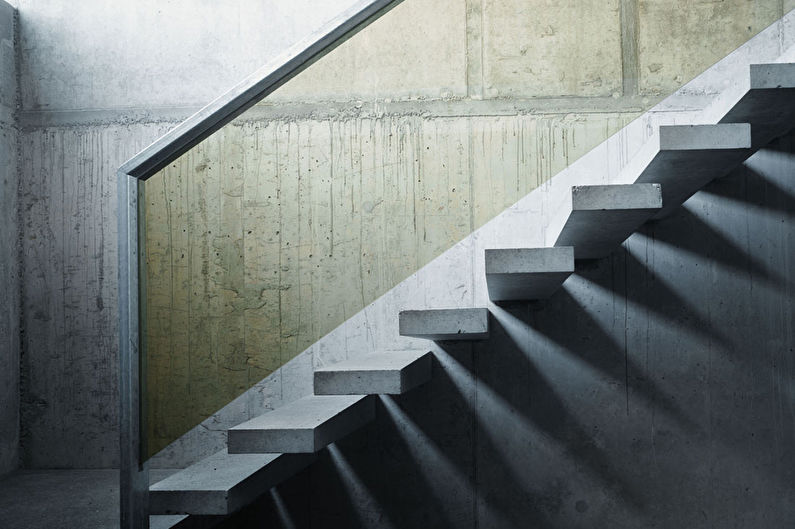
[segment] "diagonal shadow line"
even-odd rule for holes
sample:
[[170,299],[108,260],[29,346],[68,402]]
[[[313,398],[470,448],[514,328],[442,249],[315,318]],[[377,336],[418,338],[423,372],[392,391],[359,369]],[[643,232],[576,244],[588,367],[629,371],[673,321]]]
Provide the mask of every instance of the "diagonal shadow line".
[[[312,501],[309,507],[309,527],[321,521],[324,525],[339,525],[343,524],[347,526],[353,523],[361,528],[363,520],[352,495],[348,487],[337,463],[333,461],[333,456],[328,449],[324,449],[319,454],[318,460],[311,465],[311,477],[307,492],[310,496],[316,493],[314,483],[323,483],[322,501]],[[354,436],[367,436],[366,427],[354,433]],[[330,502],[334,507],[329,507]]]
[[[488,473],[500,476],[501,491],[495,493],[493,489],[487,489],[482,481],[476,495],[479,511],[484,509],[489,512],[483,517],[492,520],[497,516],[502,520],[501,527],[509,527],[517,529],[523,529],[529,525],[543,529],[568,529],[568,524],[563,525],[550,516],[559,508],[558,504],[560,500],[551,494],[544,494],[532,489],[516,477],[516,472],[523,472],[528,475],[533,475],[533,468],[517,468],[520,462],[504,456],[505,448],[499,439],[495,438],[483,425],[484,421],[478,413],[478,428],[477,449],[480,453],[492,454],[487,458],[481,457],[480,464],[488,464]],[[516,504],[521,502],[521,508]]]
[[274,509],[279,520],[280,525],[285,529],[297,529],[297,525],[295,520],[289,510],[278,488],[275,487],[270,490],[270,495],[274,505]]
[[[278,527],[286,529],[297,526],[302,527],[309,527],[310,485],[310,477],[314,463],[272,489],[264,491],[256,500],[236,512],[226,516],[208,517],[199,517],[191,516],[185,520],[185,529],[236,529],[254,527]],[[277,494],[283,505],[278,505],[276,500]],[[205,522],[200,518],[210,518]],[[179,524],[178,528],[182,529],[183,525]]]
[[[345,470],[351,473],[357,487],[362,488],[378,506],[379,526],[397,529],[412,529],[418,525],[409,513],[396,511],[396,490],[404,501],[406,495],[416,495],[426,504],[432,504],[431,511],[438,516],[432,526],[448,529],[456,528],[456,523],[448,517],[439,497],[439,492],[427,476],[427,469],[422,466],[415,455],[417,448],[406,439],[405,423],[402,430],[393,413],[388,413],[382,399],[376,402],[376,419],[367,426],[334,443],[334,447],[324,451],[329,457],[320,482],[325,483],[332,478],[330,489],[334,494],[332,502],[338,499],[340,489],[346,489],[340,474],[340,461],[344,460]],[[363,527],[373,522],[363,517],[362,506],[355,502],[351,491],[346,491],[342,508],[338,514],[327,508],[324,513],[326,520],[319,520],[313,515],[313,523],[323,522],[322,527]],[[412,484],[411,492],[407,492],[396,485],[395,479],[402,479]],[[329,526],[330,516],[339,518]],[[387,474],[392,481],[388,483],[382,479]]]
[[[366,516],[367,500],[374,500],[379,489],[377,480],[372,480],[368,473],[368,469],[379,465],[373,464],[372,458],[378,459],[378,454],[373,454],[373,447],[380,448],[377,420],[372,422],[330,445],[319,452],[318,459],[311,467],[310,483],[303,491],[303,497],[309,496],[308,505],[297,513],[309,519],[299,527],[366,527],[370,522]],[[396,527],[388,509],[384,507],[378,511],[383,527],[392,529]],[[271,527],[266,524],[251,525],[251,527]],[[295,508],[288,511],[295,518]],[[322,490],[317,490],[317,484],[322,486]],[[378,506],[386,505],[379,501]],[[362,499],[365,506],[363,510]]]
[[745,165],[744,170],[748,183],[761,188],[762,196],[749,195],[748,193],[739,193],[734,186],[725,185],[725,181],[717,181],[706,187],[701,191],[706,195],[717,197],[738,202],[750,204],[772,212],[780,213],[786,216],[795,216],[795,195],[790,190],[783,187],[750,165]]
[[[629,374],[643,373],[643,369],[632,359],[627,357],[624,346],[618,343],[588,311],[564,287],[555,294],[548,310],[554,314],[546,314],[540,322],[535,316],[534,312],[515,310],[505,311],[523,324],[549,339],[559,347],[572,354],[609,378],[624,383]],[[687,415],[672,396],[663,391],[650,377],[644,375],[642,384],[632,386],[633,393],[672,417],[689,432],[697,432],[701,427]],[[557,324],[551,326],[547,320],[556,319],[555,314],[564,314],[570,320],[574,318],[570,325],[564,326]]]
[[[434,482],[429,472],[434,472],[433,461],[439,464],[442,471],[456,480],[458,489],[472,490],[471,462],[466,459],[472,452],[465,447],[455,453],[455,446],[471,426],[471,421],[462,412],[471,408],[465,396],[453,383],[448,373],[440,367],[439,361],[434,358],[431,381],[403,395],[381,396],[376,407],[376,420],[367,428],[372,430],[368,441],[363,443],[361,434],[354,433],[336,443],[337,448],[347,457],[348,465],[378,504],[384,507],[384,515],[391,512],[389,520],[394,528],[405,529],[426,526],[452,529],[462,526],[445,506],[439,492],[439,484]],[[406,504],[407,496],[425,504],[431,504],[432,508],[397,512],[393,507]],[[398,476],[412,486],[400,488],[383,480],[385,474],[393,479]],[[471,347],[466,342],[457,344],[459,354],[471,357]],[[394,499],[396,490],[401,497],[398,502]]]
[[[484,383],[506,403],[518,412],[527,421],[558,441],[584,466],[591,470],[591,474],[601,480],[614,491],[616,497],[625,499],[637,510],[642,510],[645,504],[634,487],[613,471],[613,466],[572,414],[567,413],[565,404],[557,395],[554,389],[532,364],[519,345],[496,319],[492,317],[492,337],[486,342],[482,344],[483,348],[498,349],[502,362],[510,367],[510,374],[498,369],[489,374],[479,371],[478,381]],[[510,390],[518,385],[504,383],[508,376],[520,370],[528,378],[522,388],[532,391],[527,399]],[[506,343],[496,343],[502,335],[507,337]],[[479,432],[488,432],[488,428],[482,425]],[[478,421],[482,423],[487,420],[478,416]],[[551,409],[555,409],[556,413],[547,413]],[[505,465],[516,464],[507,461]],[[494,448],[499,454],[499,448]]]
[[[392,464],[400,468],[403,475],[417,478],[410,481],[412,488],[410,492],[402,491],[420,499],[424,503],[434,504],[433,512],[439,518],[435,521],[423,518],[422,522],[441,529],[453,529],[461,525],[452,519],[446,509],[438,487],[431,480],[428,474],[432,469],[422,463],[421,458],[428,459],[428,454],[419,455],[418,452],[435,452],[440,455],[437,461],[445,467],[447,471],[457,474],[456,479],[466,478],[466,486],[471,489],[472,477],[466,465],[448,456],[436,438],[430,433],[432,429],[424,426],[415,419],[428,412],[428,394],[418,388],[406,395],[394,396],[381,396],[379,404],[379,438],[388,438],[391,446],[382,450],[379,456],[380,461],[391,460]],[[418,526],[419,520],[404,512],[402,516],[393,520],[395,527],[402,529],[412,529]],[[393,491],[394,487],[373,487],[374,494],[382,505],[388,499],[388,491]],[[446,385],[445,378],[438,369],[434,369],[432,383],[436,382]],[[417,446],[418,439],[431,447],[424,449]],[[374,464],[375,480],[381,475]],[[455,398],[457,391],[450,391],[450,396]]]
[[[653,223],[643,231],[650,230],[656,240],[667,244],[677,249],[721,263],[725,267],[744,273],[751,273],[755,278],[776,288],[787,286],[787,280],[779,271],[770,269],[750,252],[740,247],[724,235],[713,228],[683,207],[677,212],[675,218],[669,218]],[[681,236],[683,232],[689,235],[685,237]],[[703,242],[709,240],[709,245]]]
[[[370,462],[365,461],[364,469],[362,463],[363,458],[357,457],[363,452],[371,453],[367,445],[373,446],[368,438],[372,436],[362,433],[363,434],[351,436],[337,443],[333,443],[327,447],[329,457],[343,485],[344,492],[350,503],[350,508],[360,527],[368,525],[362,514],[362,506],[360,498],[365,495],[365,509],[367,504],[376,501],[373,491],[374,487],[365,481],[367,468]],[[386,529],[394,529],[396,526],[391,517],[389,509],[381,507],[379,511],[379,524]],[[364,442],[364,446],[356,448],[360,439]],[[380,442],[375,445],[380,447]]]
[[791,157],[795,149],[792,148],[795,143],[795,135],[792,134],[795,129],[791,129],[784,133],[777,135],[768,143],[763,146],[760,150],[767,150],[785,153]]
[[[649,296],[649,285],[639,285],[634,288],[628,288],[622,293],[630,301],[647,309],[658,317],[695,335],[711,341],[715,341],[727,351],[732,351],[732,342],[719,328],[711,324],[695,311],[689,302],[674,290],[651,269],[628,251],[622,246],[608,258],[616,261],[625,260],[627,269],[631,275],[637,275],[637,270],[646,270],[649,276],[654,277],[653,284],[654,296]],[[600,266],[585,270],[577,270],[577,275],[609,292],[615,290],[615,285],[612,276],[604,273]],[[676,313],[664,309],[672,306],[677,308]],[[570,294],[564,289],[562,296],[567,296],[572,299]]]
[[[482,417],[484,410],[479,408],[484,401],[481,393],[472,411],[477,427],[473,448],[479,453],[477,464],[483,464],[484,460],[483,453],[494,456],[488,458],[489,472],[500,476],[501,493],[495,494],[488,490],[475,490],[475,500],[478,504],[478,509],[483,508],[489,509],[489,518],[501,517],[505,527],[523,529],[530,524],[541,529],[568,529],[569,525],[561,525],[550,517],[548,507],[554,500],[529,490],[527,484],[521,482],[517,477],[517,471],[532,475],[533,468],[517,469],[519,461],[505,457],[505,447],[491,434],[489,421],[495,413],[492,407],[488,417]],[[450,342],[442,342],[447,346],[441,354],[447,356],[444,362],[449,366],[455,366],[456,369],[449,369],[450,374],[456,371],[466,371],[469,382],[473,381],[476,370],[476,366],[462,360],[462,345]],[[466,397],[462,392],[467,380],[451,384],[455,391],[466,401]],[[495,405],[503,404],[507,408],[513,405],[517,410],[522,408],[505,401],[501,402],[491,399],[490,404]],[[483,342],[481,347],[488,348],[488,342]],[[516,501],[521,501],[521,508],[517,505]],[[527,405],[530,401],[519,404]],[[514,496],[508,496],[510,491]]]

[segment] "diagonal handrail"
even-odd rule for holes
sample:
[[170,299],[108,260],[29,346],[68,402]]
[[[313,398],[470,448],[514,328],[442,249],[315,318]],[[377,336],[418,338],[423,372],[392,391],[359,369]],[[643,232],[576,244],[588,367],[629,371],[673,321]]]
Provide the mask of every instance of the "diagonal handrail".
[[326,54],[401,2],[401,0],[360,0],[352,6],[311,34],[297,43],[161,137],[121,166],[120,171],[141,180],[145,180],[271,93]]
[[264,98],[319,59],[398,4],[402,0],[359,0],[344,11],[171,130],[122,165],[118,172],[118,222],[119,338],[120,525],[121,529],[149,529],[148,492],[149,483],[148,468],[144,453],[145,444],[143,421],[143,368],[145,360],[142,353],[140,328],[141,308],[139,296],[140,282],[140,240],[142,232],[138,209],[140,184]]

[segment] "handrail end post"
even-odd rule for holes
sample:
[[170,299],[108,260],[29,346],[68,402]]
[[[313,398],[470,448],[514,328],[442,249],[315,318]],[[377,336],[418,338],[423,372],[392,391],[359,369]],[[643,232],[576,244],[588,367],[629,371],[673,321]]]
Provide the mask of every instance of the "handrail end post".
[[148,501],[149,476],[147,463],[142,448],[141,383],[141,354],[139,326],[140,303],[139,294],[139,243],[138,188],[141,184],[138,179],[120,170],[117,181],[118,208],[119,312],[119,407],[120,529],[149,529]]

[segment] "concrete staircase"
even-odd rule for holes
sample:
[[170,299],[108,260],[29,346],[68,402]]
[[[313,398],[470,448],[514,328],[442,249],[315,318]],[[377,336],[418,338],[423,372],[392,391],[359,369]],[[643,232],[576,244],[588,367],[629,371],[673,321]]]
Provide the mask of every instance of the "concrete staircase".
[[[375,416],[374,394],[400,395],[425,383],[431,379],[432,354],[428,351],[402,351],[373,355],[340,363],[315,371],[315,394],[298,400],[231,428],[228,433],[228,447],[155,484],[150,487],[150,502],[151,526],[160,528],[183,527],[209,527],[249,504],[269,489],[302,470],[314,461],[317,452],[373,420]],[[487,314],[483,308],[483,325],[487,323]]]
[[[749,89],[716,124],[660,126],[649,162],[635,172],[633,184],[572,187],[571,196],[553,247],[486,249],[485,271],[489,297],[493,302],[544,299],[552,296],[576,269],[577,260],[605,258],[645,222],[668,215],[709,182],[727,174],[763,146],[793,128],[795,113],[795,63],[751,65]],[[191,519],[197,524],[215,522],[249,504],[267,490],[311,464],[318,451],[374,420],[377,394],[404,394],[431,379],[432,353],[423,350],[379,353],[315,370],[314,394],[229,429],[227,448],[150,487],[150,512],[154,515],[184,515],[179,517],[152,517],[153,527],[183,527]],[[399,313],[399,335],[437,340],[485,340],[489,338],[489,310],[484,307],[448,309],[408,310]]]

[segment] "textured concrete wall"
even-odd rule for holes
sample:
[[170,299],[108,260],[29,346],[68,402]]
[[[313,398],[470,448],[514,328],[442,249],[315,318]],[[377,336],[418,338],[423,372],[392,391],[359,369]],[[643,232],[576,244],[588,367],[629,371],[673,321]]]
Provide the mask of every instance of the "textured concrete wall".
[[[148,206],[147,238],[150,250],[148,323],[150,447],[154,453],[290,359],[412,273],[615,132],[644,110],[782,15],[780,2],[735,2],[721,7],[646,5],[641,2],[526,2],[409,0],[292,81],[247,117],[254,122],[266,115],[282,118],[268,126],[234,126],[159,176]],[[660,40],[670,22],[665,9],[680,8],[673,21],[706,27],[706,31],[687,30],[690,40],[674,46]],[[351,110],[350,99],[363,101]]]
[[[172,463],[195,445],[215,449],[225,444],[220,429],[311,392],[312,368],[371,353],[427,346],[436,356],[433,382],[404,398],[382,398],[375,424],[321,452],[321,462],[271,493],[260,507],[242,515],[237,527],[271,525],[278,527],[737,527],[786,526],[792,518],[793,392],[793,217],[793,135],[770,146],[727,177],[710,185],[670,218],[643,228],[610,258],[584,265],[548,303],[489,304],[486,296],[483,249],[550,245],[547,230],[556,217],[556,206],[576,185],[633,182],[633,169],[661,123],[713,123],[741,93],[749,62],[781,61],[795,61],[795,13],[771,31],[767,31],[545,183],[340,326],[179,442],[181,450],[169,448]],[[480,344],[456,346],[398,337],[397,312],[402,309],[489,306],[494,336]],[[726,91],[706,100],[692,96],[713,85]]]
[[[681,52],[648,43],[666,30],[665,6],[628,2],[485,2],[406,2],[265,101],[282,125],[263,134],[251,128],[235,128],[201,148],[160,177],[168,181],[148,202],[150,252],[148,330],[151,449],[155,452],[303,350],[380,295],[610,135],[638,113],[691,78],[714,61],[782,15],[780,3],[736,3],[716,16],[713,8],[685,7],[674,19],[709,28],[704,32],[689,31]],[[376,100],[340,120],[320,100]],[[743,32],[725,30],[725,20],[742,21]],[[326,113],[326,119],[305,121],[301,114]],[[443,98],[436,108],[422,100]],[[460,113],[494,118],[460,117]]]
[[316,342],[312,346],[186,434],[155,458],[154,464],[170,468],[187,464],[224,447],[227,428],[312,392],[312,372],[314,368],[375,351],[427,347],[426,341],[399,338],[396,314],[405,308],[468,307],[486,304],[483,253],[485,248],[545,246],[554,243],[553,226],[558,225],[562,206],[570,195],[571,186],[634,182],[638,171],[653,153],[645,147],[655,145],[655,135],[659,125],[682,123],[715,123],[747,89],[748,64],[776,61],[792,62],[795,58],[795,13],[791,13],[781,21],[767,29],[610,138],[574,162],[448,250]]
[[[377,255],[341,248],[350,235],[343,224],[318,226],[332,200],[319,192],[333,180],[302,190],[289,212],[312,212],[314,224],[292,227],[300,247],[284,276],[301,291],[280,290],[291,310],[279,314],[287,333],[278,337],[280,361],[339,322],[339,306],[346,316],[409,273],[406,263],[422,264],[450,245],[473,228],[528,191],[655,101],[656,91],[644,96],[638,88],[642,61],[638,33],[644,13],[638,1],[549,3],[505,2],[407,0],[401,6],[283,88],[225,136],[231,152],[219,153],[220,137],[204,147],[221,158],[253,158],[243,147],[266,153],[281,144],[280,161],[292,172],[343,165],[336,146],[365,152],[373,173],[388,175],[373,188],[356,187],[355,174],[335,173],[334,192],[378,218],[396,194],[418,207],[427,228],[421,232],[412,225],[395,240],[396,226],[369,226],[382,243]],[[115,232],[114,167],[173,123],[262,63],[287,37],[302,33],[286,18],[280,31],[268,33],[261,28],[280,21],[277,2],[239,2],[220,8],[218,2],[79,2],[20,0],[24,57],[22,63],[25,184],[20,199],[25,212],[23,414],[25,461],[32,466],[108,466],[115,459]],[[213,411],[211,402],[186,408],[181,377],[191,379],[193,389],[220,387],[225,397],[274,367],[275,356],[247,357],[250,345],[231,351],[211,348],[220,355],[197,364],[230,372],[216,377],[174,370],[174,401],[185,416],[167,410],[160,417],[190,423]],[[265,180],[262,187],[215,188],[220,194],[205,210],[210,221],[236,232],[255,219],[291,226],[290,217],[261,216],[264,189],[279,183]],[[754,19],[751,32],[738,34],[723,28],[723,21],[684,6],[671,6],[710,27],[692,47],[722,56],[765,25],[762,15]],[[379,167],[382,152],[357,147],[359,142],[389,145],[386,124],[402,126],[412,146],[436,147],[409,166],[408,151],[395,150],[405,158],[405,176]],[[272,296],[273,284],[240,266],[260,264],[270,241],[264,235],[251,250],[259,257],[239,261],[231,247],[223,251],[225,261],[204,260],[220,277],[204,276],[209,287],[228,285],[231,279],[251,277],[266,284],[265,296]],[[231,305],[238,335],[222,337],[220,343],[239,343],[241,315],[251,318],[250,335],[258,338],[273,332],[252,309],[259,293],[241,286],[241,305]],[[199,175],[187,175],[205,162],[194,157],[181,162],[185,186],[211,176],[212,158]],[[308,255],[307,240],[325,250],[331,232],[344,263],[331,258],[318,268],[321,253]],[[447,188],[450,167],[454,167],[453,180],[473,185],[467,205]],[[152,296],[165,309],[201,282],[187,275],[173,300]],[[745,21],[749,2],[722,2],[723,11]],[[658,45],[646,58],[663,53],[673,65],[685,48]],[[693,64],[692,73],[665,70],[680,81],[710,65],[711,56]],[[173,250],[154,255],[178,279],[183,270],[165,261],[178,256]],[[240,203],[239,218],[223,218],[219,204]],[[320,273],[346,273],[335,291]],[[451,221],[442,226],[428,221],[433,206]],[[782,14],[780,2],[766,1],[770,22]],[[401,192],[408,175],[417,175],[423,185]],[[578,39],[603,33],[607,36],[580,48]],[[209,249],[220,244],[209,235],[194,242]],[[381,274],[375,281],[357,272],[365,265]],[[394,259],[390,241],[409,255],[404,259]],[[221,292],[208,306],[228,301],[229,292]],[[163,422],[163,441],[176,434]],[[310,161],[305,154],[317,151],[327,157]],[[321,2],[309,9],[322,20]],[[434,135],[441,130],[445,144],[437,147]],[[418,160],[443,171],[425,171]],[[370,198],[357,202],[359,188]],[[490,185],[488,199],[478,186]],[[241,198],[254,197],[247,210]]]
[[204,105],[257,69],[267,60],[352,4],[355,0],[330,0],[319,2],[311,0],[269,1],[235,0],[221,4],[210,0],[185,0],[130,2],[99,0],[72,2],[60,0],[19,0],[25,56],[22,65],[23,109],[34,111],[143,109],[155,113],[175,107],[192,107]]
[[21,366],[22,436],[23,464],[34,468],[62,467],[101,468],[115,465],[118,449],[118,360],[116,212],[116,170],[120,164],[169,127],[163,124],[129,126],[78,127],[30,130],[23,133],[23,179],[20,186],[20,200],[25,213],[23,242],[23,325],[25,330]]
[[[491,339],[470,345],[432,344],[436,358],[432,382],[402,397],[380,397],[374,423],[322,452],[318,463],[268,494],[260,504],[239,516],[234,527],[489,528],[544,527],[610,527],[631,528],[788,527],[795,518],[795,384],[795,278],[792,265],[795,254],[795,133],[761,151],[724,179],[713,182],[669,218],[644,227],[611,256],[582,267],[548,302],[492,304]],[[434,272],[426,279],[429,293],[448,300],[456,297],[433,284]],[[482,299],[482,276],[468,294]],[[405,307],[419,307],[421,301],[405,298]]]
[[17,48],[15,11],[10,5],[0,1],[0,302],[2,306],[0,313],[0,476],[17,468],[19,457],[19,343],[19,237],[17,188],[19,180],[17,165],[18,152],[17,103],[18,99],[16,57]]
[[600,113],[573,115],[481,117],[391,116],[334,120],[257,121],[229,127],[146,183],[147,300],[150,406],[150,442],[156,451],[212,414],[458,241],[600,142],[606,134],[619,130],[636,115],[632,113]]
[[[352,3],[346,0],[319,3],[308,10],[306,3],[242,2],[220,6],[215,2],[152,2],[147,5],[96,0],[82,3],[20,0],[22,113],[22,180],[19,197],[23,220],[22,361],[20,367],[22,460],[25,466],[90,468],[117,466],[118,445],[116,171],[120,164],[189,115],[191,110],[217,96],[279,51]],[[293,17],[293,8],[303,12],[302,17]],[[275,32],[261,31],[268,24]]]

